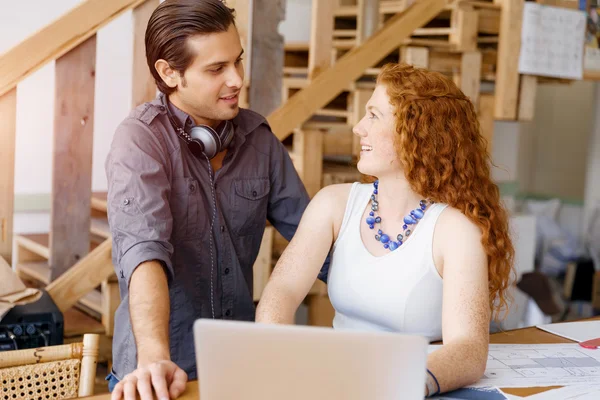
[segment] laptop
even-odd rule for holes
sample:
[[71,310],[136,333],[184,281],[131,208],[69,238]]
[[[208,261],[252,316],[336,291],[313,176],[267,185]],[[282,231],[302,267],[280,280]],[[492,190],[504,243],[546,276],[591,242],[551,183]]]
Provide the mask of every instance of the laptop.
[[425,337],[381,332],[340,331],[329,328],[287,325],[275,325],[247,322],[199,319],[194,324],[194,336],[200,395],[200,400],[350,400],[423,399],[424,393],[428,342]]

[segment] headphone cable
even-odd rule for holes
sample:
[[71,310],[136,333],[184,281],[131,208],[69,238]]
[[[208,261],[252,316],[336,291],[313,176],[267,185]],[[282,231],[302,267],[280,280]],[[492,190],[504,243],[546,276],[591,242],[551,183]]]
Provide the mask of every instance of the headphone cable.
[[213,173],[209,158],[203,153],[204,156],[207,161],[212,201],[212,207],[213,211],[210,226],[209,236],[210,242],[210,255],[211,259],[210,282],[210,296],[211,306],[212,318],[215,319],[214,299],[214,288],[213,281],[214,267],[213,244],[213,231],[214,223],[216,216],[216,200],[215,196],[214,187]]

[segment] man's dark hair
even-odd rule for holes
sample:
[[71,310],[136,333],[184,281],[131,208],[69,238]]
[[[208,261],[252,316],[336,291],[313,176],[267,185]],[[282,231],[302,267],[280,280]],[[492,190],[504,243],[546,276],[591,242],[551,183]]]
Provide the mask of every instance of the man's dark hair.
[[147,63],[160,91],[168,95],[176,90],[166,85],[156,70],[155,66],[156,60],[163,59],[169,63],[170,67],[181,74],[189,67],[195,56],[187,45],[187,40],[190,36],[222,32],[226,32],[231,24],[235,24],[234,10],[229,8],[220,0],[166,0],[157,7],[150,17],[145,34],[145,42]]

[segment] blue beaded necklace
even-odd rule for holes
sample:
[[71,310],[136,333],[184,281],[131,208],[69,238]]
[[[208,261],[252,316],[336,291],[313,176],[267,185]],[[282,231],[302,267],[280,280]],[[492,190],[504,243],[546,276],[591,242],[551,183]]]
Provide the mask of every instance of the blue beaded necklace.
[[[391,251],[395,250],[402,245],[404,240],[409,237],[414,229],[413,225],[415,226],[423,217],[427,207],[433,203],[422,199],[419,204],[419,208],[412,210],[408,215],[404,217],[404,224],[403,226],[404,234],[397,234],[397,241],[392,240],[387,234],[383,233],[381,229],[378,230],[378,234],[375,235],[375,239],[383,244],[383,247]],[[380,216],[376,216],[376,212],[378,211],[378,203],[377,199],[378,189],[378,180],[373,183],[374,189],[371,198],[371,210],[368,217],[366,218],[366,222],[370,229],[374,229],[375,224],[380,224],[382,220]]]

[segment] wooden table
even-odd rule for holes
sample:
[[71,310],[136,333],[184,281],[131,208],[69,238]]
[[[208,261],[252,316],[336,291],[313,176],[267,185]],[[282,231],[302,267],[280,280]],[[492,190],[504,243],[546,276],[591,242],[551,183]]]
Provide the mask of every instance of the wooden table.
[[[501,333],[497,333],[490,336],[490,343],[497,344],[538,344],[561,343],[573,343],[572,341],[546,332],[533,327],[508,331]],[[527,396],[553,389],[558,388],[558,386],[553,387],[537,388],[518,388],[502,389],[507,393],[522,396]],[[193,381],[188,383],[186,392],[179,398],[183,400],[199,400],[199,395],[197,381]],[[110,394],[104,394],[91,397],[90,399],[99,400],[110,400]],[[600,320],[598,317],[591,320]]]

